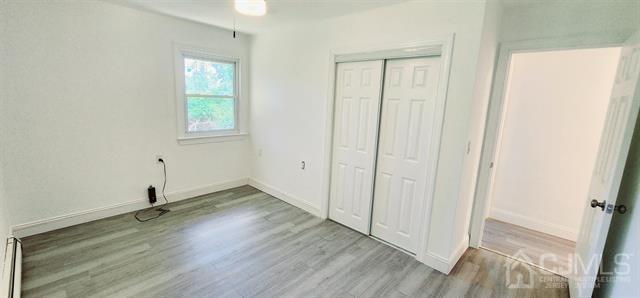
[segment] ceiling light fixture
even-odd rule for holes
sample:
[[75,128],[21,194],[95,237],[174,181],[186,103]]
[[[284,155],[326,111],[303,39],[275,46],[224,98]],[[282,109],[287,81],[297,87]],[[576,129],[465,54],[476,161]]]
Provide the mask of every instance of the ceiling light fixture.
[[252,16],[261,16],[266,14],[267,9],[265,0],[235,0],[235,8],[239,13]]

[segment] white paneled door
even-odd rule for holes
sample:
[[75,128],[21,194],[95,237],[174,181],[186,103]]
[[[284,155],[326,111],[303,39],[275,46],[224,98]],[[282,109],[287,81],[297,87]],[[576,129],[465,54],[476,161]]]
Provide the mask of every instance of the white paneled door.
[[419,58],[388,60],[385,69],[384,89],[375,181],[371,234],[374,236],[413,253],[417,252],[419,236],[421,230],[424,209],[428,194],[427,179],[430,162],[432,140],[435,117],[435,108],[440,69],[440,57]]
[[575,266],[569,281],[571,297],[591,297],[599,271],[600,263],[613,213],[616,212],[616,201],[630,146],[631,139],[640,106],[640,31],[637,31],[623,46],[606,118],[604,131],[601,139],[598,156],[592,177],[589,193],[589,197],[585,199],[583,218],[577,242],[574,264],[580,264]]
[[338,63],[337,67],[334,121],[333,148],[329,217],[333,220],[365,234],[369,234],[375,161],[380,106],[383,60],[375,61]]

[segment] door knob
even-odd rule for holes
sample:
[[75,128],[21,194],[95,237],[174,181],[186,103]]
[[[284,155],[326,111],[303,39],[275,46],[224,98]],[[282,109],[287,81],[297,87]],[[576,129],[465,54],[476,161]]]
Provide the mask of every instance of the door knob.
[[623,214],[627,212],[627,208],[626,206],[621,204],[622,205],[616,205],[615,208],[620,214]]
[[592,208],[600,207],[602,211],[604,211],[606,204],[606,200],[601,202],[599,202],[595,199],[593,199],[590,204]]

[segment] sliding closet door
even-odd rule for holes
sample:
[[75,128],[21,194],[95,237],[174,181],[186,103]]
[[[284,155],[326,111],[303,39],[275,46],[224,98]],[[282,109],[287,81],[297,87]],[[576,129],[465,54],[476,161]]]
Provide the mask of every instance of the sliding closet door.
[[386,64],[380,137],[377,161],[371,234],[379,238],[413,253],[417,250],[423,209],[426,203],[427,191],[426,186],[430,152],[436,148],[430,148],[434,125],[435,109],[435,102],[440,71],[440,57],[420,58],[388,60]]
[[329,217],[333,220],[365,234],[369,234],[375,162],[376,145],[380,105],[383,61],[339,63],[337,67],[335,103],[331,184]]

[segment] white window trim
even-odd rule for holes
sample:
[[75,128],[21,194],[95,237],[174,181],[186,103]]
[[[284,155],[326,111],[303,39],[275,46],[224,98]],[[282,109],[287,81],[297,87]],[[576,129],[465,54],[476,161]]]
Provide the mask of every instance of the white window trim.
[[[175,73],[176,105],[177,137],[179,144],[195,144],[216,142],[237,141],[243,140],[249,135],[242,128],[242,124],[241,101],[243,97],[242,78],[243,61],[240,56],[220,55],[220,51],[193,46],[175,43],[174,48]],[[235,64],[234,70],[235,90],[234,110],[235,114],[234,129],[203,132],[187,132],[186,111],[186,107],[187,101],[186,96],[184,70],[184,57],[199,59],[214,61],[214,62],[231,63]]]

